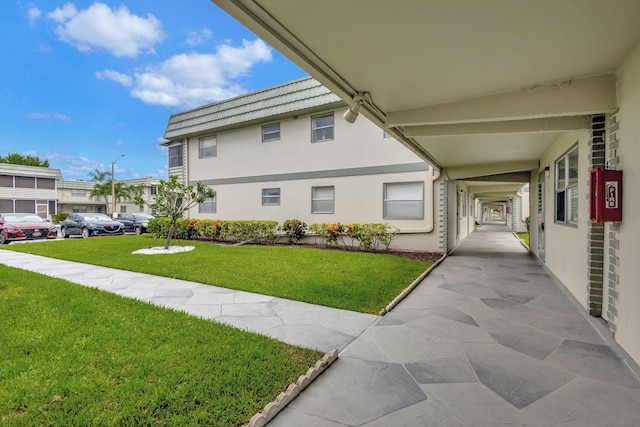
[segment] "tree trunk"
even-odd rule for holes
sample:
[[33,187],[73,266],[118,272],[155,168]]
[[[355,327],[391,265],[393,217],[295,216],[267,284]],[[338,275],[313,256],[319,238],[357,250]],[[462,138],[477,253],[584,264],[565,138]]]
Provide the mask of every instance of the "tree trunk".
[[174,232],[176,220],[174,219],[172,219],[172,221],[170,223],[166,241],[164,249],[167,250],[168,250],[171,242],[172,237]]

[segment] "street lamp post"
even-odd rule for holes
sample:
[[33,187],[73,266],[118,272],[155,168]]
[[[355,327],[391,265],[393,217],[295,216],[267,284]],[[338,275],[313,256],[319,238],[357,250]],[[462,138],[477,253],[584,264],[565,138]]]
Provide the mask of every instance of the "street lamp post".
[[111,182],[112,204],[112,217],[115,218],[116,216],[116,211],[115,213],[116,208],[115,195],[115,188],[114,169],[115,163],[121,158],[125,156],[126,155],[122,154],[119,157],[114,160],[111,164]]

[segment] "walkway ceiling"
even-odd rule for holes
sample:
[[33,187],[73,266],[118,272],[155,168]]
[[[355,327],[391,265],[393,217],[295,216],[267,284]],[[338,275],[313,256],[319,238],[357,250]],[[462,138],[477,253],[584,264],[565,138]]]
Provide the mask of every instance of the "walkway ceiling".
[[405,0],[398,2],[383,0],[327,0],[312,2],[296,0],[211,0],[349,103],[357,93],[370,94],[360,111],[434,166],[444,169],[451,178],[464,179],[532,171],[538,168],[538,159],[562,132],[588,128],[590,114],[612,111],[617,108],[615,72],[625,58],[640,42],[640,1],[623,0],[537,1],[491,0]]

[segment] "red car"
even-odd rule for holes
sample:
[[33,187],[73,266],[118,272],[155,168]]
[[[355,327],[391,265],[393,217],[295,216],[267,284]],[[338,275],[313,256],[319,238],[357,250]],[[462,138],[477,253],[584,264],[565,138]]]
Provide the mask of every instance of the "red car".
[[31,240],[42,239],[57,238],[57,229],[51,222],[46,221],[36,214],[18,213],[4,213],[0,215],[0,244],[10,243],[12,241]]

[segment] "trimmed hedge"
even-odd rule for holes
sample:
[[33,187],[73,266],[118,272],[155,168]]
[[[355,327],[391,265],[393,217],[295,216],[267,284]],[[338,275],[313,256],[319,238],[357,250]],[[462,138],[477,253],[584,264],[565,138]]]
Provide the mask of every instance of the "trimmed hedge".
[[[283,232],[288,239],[290,244],[295,244],[302,240],[306,234],[307,226],[304,222],[294,219],[287,220],[279,227],[277,221],[259,220],[234,220],[191,219],[179,218],[176,223],[173,238],[186,240],[191,239],[209,240],[236,243],[249,242],[267,244],[274,244],[279,236],[278,231]],[[360,250],[374,252],[387,251],[393,239],[397,237],[400,230],[385,223],[359,224],[361,223],[343,224],[337,223],[333,224],[322,223],[308,225],[308,229],[314,236],[315,244],[319,246],[336,245],[343,246],[346,250],[355,249],[356,245]],[[158,238],[166,238],[169,228],[170,218],[166,217],[150,219],[147,232]]]

